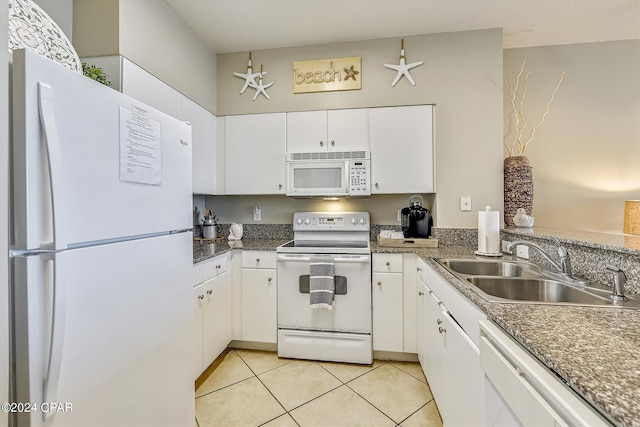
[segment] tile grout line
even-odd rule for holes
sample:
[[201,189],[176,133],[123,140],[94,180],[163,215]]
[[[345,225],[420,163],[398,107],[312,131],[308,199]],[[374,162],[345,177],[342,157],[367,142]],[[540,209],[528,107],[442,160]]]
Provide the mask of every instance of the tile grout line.
[[[430,402],[435,400],[432,393],[430,391],[431,398],[428,402],[421,406],[400,422],[397,422],[387,414],[355,390],[348,385],[352,382],[359,378],[367,374],[364,374],[362,376],[355,378],[351,380],[347,383],[344,384],[356,394],[392,421],[398,426]],[[416,380],[425,385],[425,383],[419,380],[414,376],[406,372],[398,367],[394,365],[390,362],[386,362],[386,364],[389,364],[403,373]],[[368,374],[374,370],[367,372]],[[426,385],[428,386],[428,382]]]
[[[236,352],[238,356],[249,369],[252,372],[254,376],[262,385],[281,407],[285,412],[284,414],[281,414],[276,417],[259,425],[263,425],[276,419],[286,414],[290,416],[299,427],[299,425],[297,422],[289,413],[289,412],[280,401],[260,378],[256,372],[254,371],[240,354]],[[270,372],[275,370],[283,366],[285,366],[291,362],[268,370],[262,373]]]
[[348,383],[344,384],[344,385],[350,389],[350,390],[369,404],[390,420],[397,425],[400,424],[397,422],[387,414],[363,396],[357,392],[357,391],[350,387],[349,387]]

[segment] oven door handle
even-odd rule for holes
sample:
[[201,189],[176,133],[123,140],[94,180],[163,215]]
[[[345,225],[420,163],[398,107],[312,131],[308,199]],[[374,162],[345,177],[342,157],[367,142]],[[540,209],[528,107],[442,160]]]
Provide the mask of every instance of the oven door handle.
[[[337,256],[333,258],[333,262],[348,263],[366,263],[370,262],[370,255],[355,255],[353,256]],[[277,254],[276,261],[310,262],[312,256],[304,255],[297,255]]]

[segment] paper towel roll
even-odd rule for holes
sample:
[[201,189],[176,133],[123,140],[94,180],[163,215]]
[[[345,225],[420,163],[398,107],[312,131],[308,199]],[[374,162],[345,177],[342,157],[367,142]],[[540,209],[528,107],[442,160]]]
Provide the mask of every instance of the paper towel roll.
[[486,206],[484,211],[478,211],[478,252],[482,254],[493,255],[500,254],[500,241],[499,218],[499,211],[491,211],[491,206]]

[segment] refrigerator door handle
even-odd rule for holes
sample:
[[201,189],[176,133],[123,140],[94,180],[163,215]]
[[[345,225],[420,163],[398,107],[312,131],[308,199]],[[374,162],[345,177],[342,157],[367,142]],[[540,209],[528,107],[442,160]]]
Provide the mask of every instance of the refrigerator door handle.
[[48,249],[59,250],[67,248],[66,235],[66,219],[68,216],[62,211],[67,208],[66,186],[64,182],[64,168],[54,113],[53,98],[53,91],[51,87],[45,83],[38,81],[38,87],[39,109],[41,123],[46,144],[49,170],[49,178],[51,190],[51,194],[53,233],[53,243],[42,245],[44,249]]
[[[58,403],[58,387],[60,375],[64,342],[66,314],[66,296],[67,292],[66,285],[68,280],[62,262],[56,262],[56,258],[60,254],[47,254],[40,257],[44,259],[52,261],[54,269],[53,274],[53,304],[51,318],[50,345],[47,363],[46,375],[44,381],[44,386],[43,403]],[[43,415],[43,421],[51,417],[56,411],[42,411]]]

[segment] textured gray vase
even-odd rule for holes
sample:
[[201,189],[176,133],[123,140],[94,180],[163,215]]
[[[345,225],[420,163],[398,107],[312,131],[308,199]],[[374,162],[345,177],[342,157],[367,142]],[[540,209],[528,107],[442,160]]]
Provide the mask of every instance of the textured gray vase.
[[528,216],[532,214],[534,190],[533,188],[532,169],[526,156],[512,156],[504,159],[504,221],[506,226],[514,226],[513,218],[518,208],[524,208]]

